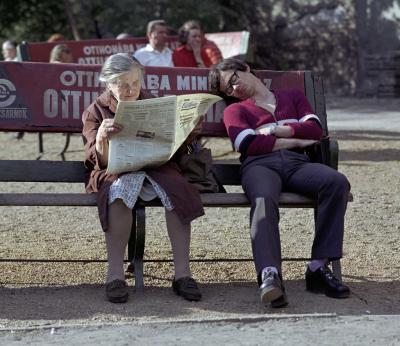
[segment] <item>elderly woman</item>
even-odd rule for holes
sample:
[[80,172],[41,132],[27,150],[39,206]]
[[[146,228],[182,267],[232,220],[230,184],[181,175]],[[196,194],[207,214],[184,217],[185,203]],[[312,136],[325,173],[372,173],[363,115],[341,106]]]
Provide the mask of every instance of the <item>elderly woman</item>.
[[181,174],[178,166],[175,162],[170,161],[160,167],[147,170],[116,175],[107,175],[106,170],[108,159],[109,139],[123,128],[113,120],[117,105],[120,100],[127,101],[149,98],[141,88],[141,80],[143,73],[143,66],[129,55],[124,53],[119,53],[111,56],[105,61],[100,74],[100,80],[105,83],[107,90],[96,99],[83,114],[83,138],[85,149],[87,176],[86,192],[98,192],[97,200],[100,222],[104,231],[108,256],[108,270],[106,284],[106,295],[109,301],[115,303],[122,303],[128,300],[128,288],[124,278],[124,253],[130,234],[132,222],[132,210],[138,197],[146,201],[159,197],[164,206],[168,233],[171,243],[174,261],[175,273],[172,285],[174,292],[187,300],[196,301],[201,300],[201,294],[195,281],[191,276],[189,264],[189,257],[190,235],[191,231],[190,222],[204,213],[199,194],[196,188],[188,183]]

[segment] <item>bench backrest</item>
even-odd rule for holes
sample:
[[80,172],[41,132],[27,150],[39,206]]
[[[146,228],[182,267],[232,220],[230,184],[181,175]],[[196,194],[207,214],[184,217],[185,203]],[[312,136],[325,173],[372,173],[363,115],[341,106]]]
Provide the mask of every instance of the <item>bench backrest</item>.
[[[46,182],[51,183],[55,182],[60,183],[85,183],[85,168],[82,161],[56,161],[34,160],[0,160],[0,182]],[[240,185],[239,166],[236,162],[231,164],[225,162],[222,163],[214,162],[214,170],[220,182],[225,185]]]
[[[145,46],[148,42],[147,37],[139,37],[120,40],[112,39],[97,39],[76,41],[50,42],[22,42],[18,47],[18,53],[20,61],[43,62],[48,62],[52,48],[56,45],[62,43],[67,44],[72,54],[75,63],[84,64],[103,64],[105,60],[109,55],[121,52],[133,54],[137,50]],[[245,31],[233,32],[210,33],[205,35],[207,39],[214,41],[222,52],[224,58],[231,57],[245,57],[248,49],[249,32]],[[169,36],[167,43],[172,50],[178,46],[178,36]]]
[[[83,111],[99,94],[104,88],[99,80],[100,65],[56,64],[20,62],[0,62],[0,130],[38,132],[59,132],[80,133],[82,129],[81,115]],[[157,96],[185,94],[208,91],[208,69],[147,67],[143,82],[143,87]],[[309,71],[271,71],[264,70],[256,72],[266,85],[275,90],[295,88],[304,92],[322,123],[326,135],[328,134],[323,86],[321,78]],[[212,107],[207,114],[203,128],[203,135],[222,137],[227,135],[222,121],[223,110],[225,106],[224,101],[220,101]]]

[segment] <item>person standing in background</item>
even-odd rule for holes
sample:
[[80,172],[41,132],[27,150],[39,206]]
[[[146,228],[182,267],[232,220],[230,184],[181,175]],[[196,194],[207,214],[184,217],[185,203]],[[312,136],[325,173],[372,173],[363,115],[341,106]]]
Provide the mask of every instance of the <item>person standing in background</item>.
[[57,42],[64,41],[66,40],[64,36],[62,34],[58,33],[56,33],[52,34],[48,39],[47,42]]
[[50,54],[50,58],[49,62],[52,63],[73,63],[73,57],[71,51],[66,44],[59,44],[55,46],[54,46]]
[[166,22],[163,20],[153,20],[148,23],[147,28],[147,36],[149,43],[144,47],[138,50],[134,53],[134,57],[144,66],[156,66],[173,67],[172,56],[172,50],[167,47],[168,28]]
[[16,48],[17,46],[16,42],[15,42],[11,40],[8,40],[4,42],[2,46],[2,54],[4,58],[4,61],[18,61]]
[[184,23],[182,27],[179,30],[179,41],[181,46],[174,50],[173,55],[173,61],[175,66],[180,67],[209,67],[214,64],[219,63],[222,59],[222,54],[221,52],[215,43],[205,38],[204,33],[199,22],[194,20],[191,20]]
[[[18,61],[17,52],[16,47],[17,49],[17,45],[16,42],[11,40],[8,40],[3,43],[2,48],[2,54],[5,62],[6,61]],[[11,135],[11,139],[15,139],[19,140],[23,138],[24,134],[24,132],[19,131],[21,132],[12,133]]]

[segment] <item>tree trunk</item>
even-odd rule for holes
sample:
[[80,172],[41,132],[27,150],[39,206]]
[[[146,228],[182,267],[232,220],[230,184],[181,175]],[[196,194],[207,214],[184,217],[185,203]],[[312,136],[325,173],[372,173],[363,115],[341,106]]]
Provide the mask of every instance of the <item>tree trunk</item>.
[[69,0],[64,0],[64,3],[65,7],[68,17],[69,21],[73,34],[75,40],[80,40],[81,38],[79,31],[77,27],[76,23]]
[[355,11],[356,29],[358,49],[357,50],[357,82],[356,91],[358,95],[362,96],[365,82],[365,73],[366,75],[365,60],[367,51],[368,39],[368,34],[369,26],[368,28],[367,7],[367,0],[354,0]]

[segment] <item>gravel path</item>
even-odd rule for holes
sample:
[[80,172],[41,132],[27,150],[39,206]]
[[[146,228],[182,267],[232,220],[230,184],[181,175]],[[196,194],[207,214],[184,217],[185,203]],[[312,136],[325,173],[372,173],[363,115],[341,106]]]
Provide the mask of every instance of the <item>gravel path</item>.
[[[100,344],[105,334],[116,344],[125,344],[125,336],[145,344],[165,340],[165,344],[183,344],[191,334],[194,345],[201,338],[221,344],[229,341],[228,335],[236,337],[231,343],[242,344],[260,344],[265,336],[274,337],[275,344],[292,343],[311,344],[313,334],[300,332],[315,326],[321,330],[319,344],[328,344],[332,336],[340,344],[398,344],[399,340],[394,332],[396,323],[400,326],[400,266],[399,262],[400,200],[399,172],[400,168],[400,100],[334,100],[328,101],[328,116],[332,137],[338,138],[340,147],[340,170],[349,177],[355,199],[349,206],[347,214],[343,266],[344,280],[351,286],[352,296],[346,300],[334,300],[304,292],[304,262],[285,262],[283,267],[289,298],[289,307],[276,312],[259,305],[252,262],[218,263],[192,263],[193,274],[200,282],[204,298],[199,304],[186,302],[175,296],[171,289],[172,264],[145,263],[145,294],[132,293],[130,301],[122,306],[105,303],[102,284],[105,276],[105,263],[80,264],[0,262],[0,344],[39,344],[44,343],[76,344],[80,339]],[[105,247],[95,208],[19,207],[1,207],[0,212],[0,258],[105,259]],[[207,209],[205,215],[193,224],[192,258],[251,257],[248,227],[248,210],[238,209]],[[312,210],[282,210],[281,221],[282,250],[285,257],[308,257],[313,233]],[[158,259],[172,257],[161,209],[148,210],[146,249],[145,258]],[[0,133],[2,148],[0,159],[36,158],[37,134],[26,134],[21,142],[10,141],[8,134]],[[83,185],[30,184],[0,183],[2,191],[83,191]],[[209,145],[218,159],[234,158],[227,140],[210,140]],[[45,135],[45,147],[55,152],[46,154],[46,159],[57,159],[56,150],[62,149],[64,138],[61,134]],[[67,159],[82,160],[83,154],[79,136],[74,136]],[[157,330],[164,339],[157,339],[152,330]],[[182,320],[190,321],[190,331]],[[216,322],[198,323],[199,319]],[[250,322],[239,321],[248,318]]]

